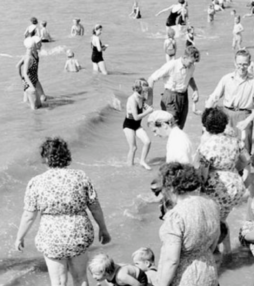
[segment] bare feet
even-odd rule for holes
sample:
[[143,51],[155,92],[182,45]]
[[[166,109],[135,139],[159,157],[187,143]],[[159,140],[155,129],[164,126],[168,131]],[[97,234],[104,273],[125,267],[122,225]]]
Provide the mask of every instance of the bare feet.
[[147,170],[152,170],[152,168],[145,162],[140,162],[140,165],[146,169]]

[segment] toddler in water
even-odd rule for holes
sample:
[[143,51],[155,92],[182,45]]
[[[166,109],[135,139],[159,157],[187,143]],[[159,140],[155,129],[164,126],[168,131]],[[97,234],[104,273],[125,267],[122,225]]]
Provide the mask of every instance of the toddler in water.
[[175,58],[176,50],[177,50],[177,46],[174,36],[175,38],[175,32],[172,28],[168,28],[168,29],[167,33],[168,37],[164,42],[164,50],[166,54],[166,61],[170,61],[170,60]]
[[209,22],[212,22],[214,21],[214,16],[216,12],[215,11],[214,5],[212,4],[208,6],[207,14],[208,14],[207,20],[209,24]]
[[137,250],[132,254],[133,262],[135,265],[145,272],[146,275],[148,280],[148,285],[154,285],[152,286],[158,285],[158,277],[157,268],[156,268],[154,263],[155,261],[155,257],[153,251],[149,248],[141,247],[143,248],[141,248]]
[[40,35],[42,43],[43,42],[48,42],[52,41],[52,39],[47,29],[46,30],[47,23],[46,21],[42,21],[40,25],[41,25]]
[[84,29],[83,25],[80,24],[80,20],[79,18],[75,18],[73,21],[73,25],[71,29],[71,36],[83,36],[84,34]]
[[99,282],[106,280],[107,282],[111,283],[116,286],[122,286],[126,285],[133,286],[139,285],[140,286],[147,286],[147,277],[145,273],[140,269],[136,266],[130,265],[125,265],[121,266],[115,263],[112,258],[105,254],[96,254],[92,259],[89,264],[88,268],[92,274],[93,278]]
[[241,49],[242,37],[243,27],[240,22],[241,22],[241,18],[240,16],[236,16],[234,19],[233,37],[233,41],[232,46],[233,49],[237,49],[237,50]]
[[187,29],[186,40],[186,47],[191,46],[195,46],[194,39],[195,34],[194,29],[194,27],[193,26],[189,26]]
[[68,59],[69,60],[67,60],[65,65],[64,70],[68,72],[78,72],[81,68],[81,67],[78,62],[77,59],[74,58],[74,54],[71,50],[67,50],[66,55],[67,53]]

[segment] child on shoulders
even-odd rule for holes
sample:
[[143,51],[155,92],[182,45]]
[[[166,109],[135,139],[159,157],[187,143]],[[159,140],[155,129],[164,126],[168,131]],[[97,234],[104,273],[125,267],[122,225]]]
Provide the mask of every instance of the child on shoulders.
[[68,72],[78,72],[81,68],[81,67],[78,62],[77,59],[74,58],[74,54],[71,50],[67,50],[66,54],[68,58],[65,65],[64,70]]
[[136,266],[130,265],[131,264],[121,266],[115,263],[112,258],[105,254],[96,254],[92,259],[89,264],[88,268],[90,271],[94,279],[99,282],[106,280],[110,285],[121,286],[127,285],[132,286],[147,286],[147,277],[145,273],[140,269]]
[[174,36],[175,38],[175,32],[172,28],[168,28],[168,29],[167,33],[168,37],[164,42],[164,51],[166,55],[166,61],[170,61],[170,60],[175,58],[177,47],[177,46]]
[[147,277],[148,283],[149,286],[154,286],[158,285],[158,274],[157,269],[155,266],[155,257],[153,251],[149,248],[142,247],[134,252],[132,255],[133,261],[134,264],[142,270],[144,271]]

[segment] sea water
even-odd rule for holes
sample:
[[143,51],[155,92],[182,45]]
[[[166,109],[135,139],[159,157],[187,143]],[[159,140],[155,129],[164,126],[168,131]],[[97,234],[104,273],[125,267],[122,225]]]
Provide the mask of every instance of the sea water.
[[[38,226],[38,219],[25,239],[25,252],[19,253],[14,250],[14,244],[23,208],[23,199],[27,183],[32,177],[45,171],[47,167],[40,162],[39,146],[47,136],[61,136],[67,141],[71,150],[73,161],[71,167],[84,170],[91,178],[97,190],[109,231],[112,237],[112,242],[102,247],[98,242],[96,227],[96,239],[89,252],[89,256],[101,251],[108,253],[118,262],[131,263],[131,253],[142,246],[152,247],[158,263],[161,243],[158,234],[161,223],[156,199],[150,191],[150,182],[156,174],[160,165],[165,161],[166,139],[154,138],[146,125],[146,118],[142,123],[152,141],[152,145],[148,160],[153,169],[149,172],[140,167],[138,163],[142,146],[139,141],[135,167],[131,168],[125,165],[128,146],[122,131],[126,100],[132,92],[132,85],[134,80],[141,77],[147,78],[166,61],[163,48],[167,12],[155,18],[155,14],[175,1],[140,0],[142,19],[136,20],[128,18],[132,5],[132,1],[118,0],[54,0],[21,1],[1,0],[0,5],[1,10],[0,25],[1,42],[0,47],[0,89],[1,93],[0,116],[1,151],[0,182],[0,285],[49,285],[48,273],[42,255],[38,253],[34,245],[34,239]],[[240,16],[248,12],[246,7],[247,1],[236,0],[223,12],[216,14],[214,23],[206,23],[206,10],[210,0],[190,0],[189,4],[190,22],[195,28],[197,35],[195,39],[196,45],[201,52],[201,60],[196,66],[195,77],[200,93],[200,101],[197,107],[202,110],[207,96],[212,92],[221,76],[234,70],[233,53],[231,49],[233,18],[230,14],[231,9],[236,9]],[[48,29],[55,41],[51,43],[43,44],[40,56],[39,77],[48,98],[47,105],[43,108],[32,112],[22,101],[22,85],[15,66],[25,52],[23,34],[32,16],[48,22]],[[233,259],[225,262],[220,274],[220,285],[251,285],[254,260],[239,249],[238,230],[245,216],[246,205],[243,204],[232,212],[229,219],[233,249]],[[93,26],[98,23],[103,25],[102,43],[110,45],[104,55],[105,62],[110,74],[108,76],[94,75],[92,71],[90,39]],[[197,148],[201,132],[200,117],[192,113],[190,109],[185,130]],[[66,49],[71,49],[83,68],[79,73],[65,73],[63,70],[66,59]],[[253,52],[253,18],[246,18],[242,23],[244,27],[243,44]],[[85,28],[85,37],[69,38],[72,21],[74,17],[79,17]],[[154,91],[154,108],[159,109],[160,96],[163,91],[163,82],[157,82]],[[182,55],[185,43],[184,38],[178,38],[178,56]],[[89,275],[90,285],[96,284]]]

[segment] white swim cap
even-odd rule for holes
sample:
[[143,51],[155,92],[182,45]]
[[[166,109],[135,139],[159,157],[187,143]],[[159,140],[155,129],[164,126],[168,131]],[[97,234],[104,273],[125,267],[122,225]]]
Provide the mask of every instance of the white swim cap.
[[28,49],[32,49],[35,45],[41,41],[41,38],[37,36],[32,36],[34,37],[29,37],[24,40],[24,46]]
[[147,122],[149,123],[162,122],[168,122],[173,120],[173,115],[166,111],[161,110],[157,110],[153,112],[149,115]]

